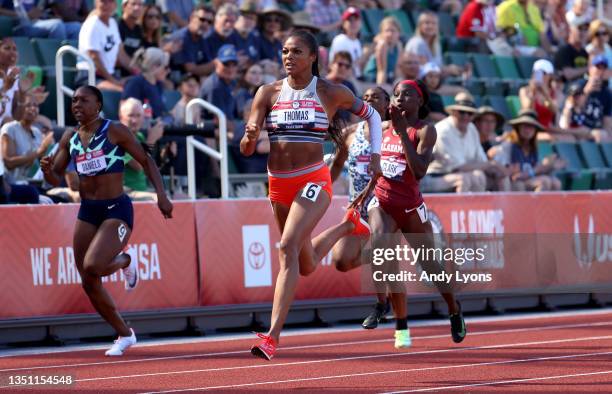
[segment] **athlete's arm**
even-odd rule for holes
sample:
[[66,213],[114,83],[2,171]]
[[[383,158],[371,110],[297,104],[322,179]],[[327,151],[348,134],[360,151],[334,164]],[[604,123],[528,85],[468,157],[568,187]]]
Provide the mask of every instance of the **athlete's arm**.
[[428,166],[432,159],[433,155],[433,148],[435,144],[437,136],[434,126],[428,125],[422,128],[418,131],[419,143],[416,150],[408,139],[407,128],[407,124],[404,116],[393,104],[390,108],[391,117],[395,131],[400,135],[405,156],[408,166],[417,180],[425,176]]
[[341,172],[348,157],[348,151],[350,144],[350,138],[357,128],[357,124],[346,127],[343,131],[343,138],[344,144],[340,146],[336,153],[332,164],[330,168],[331,178],[333,183],[338,178]]
[[334,102],[338,103],[337,109],[344,109],[348,110],[368,123],[370,138],[371,149],[370,170],[372,177],[376,178],[382,174],[380,163],[380,155],[382,139],[382,123],[380,115],[374,108],[359,98],[355,97],[349,89],[342,85],[333,85],[332,89],[332,98]]
[[264,86],[258,90],[253,100],[249,119],[245,127],[245,132],[240,143],[240,151],[245,156],[251,156],[255,151],[258,139],[265,117],[268,112],[268,108],[270,101],[270,96],[274,89],[274,84],[270,84]]
[[68,147],[69,141],[73,133],[70,131],[65,131],[58,144],[58,148],[56,152],[53,156],[45,156],[40,161],[40,167],[46,181],[53,186],[56,187],[60,186],[65,174],[65,170],[69,163],[70,157]]
[[132,156],[134,160],[141,164],[147,176],[153,185],[157,193],[158,201],[158,206],[160,210],[166,218],[171,218],[173,207],[165,192],[160,172],[151,156],[146,152],[137,140],[133,133],[131,133],[127,127],[121,124],[114,124],[109,127],[109,138],[110,142],[121,147]]

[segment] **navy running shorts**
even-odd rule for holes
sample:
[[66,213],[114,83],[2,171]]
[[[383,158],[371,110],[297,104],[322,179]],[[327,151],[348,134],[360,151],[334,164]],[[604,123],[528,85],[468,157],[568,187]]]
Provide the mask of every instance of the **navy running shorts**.
[[100,200],[93,200],[83,199],[78,213],[78,219],[94,225],[94,226],[99,227],[106,219],[118,219],[124,221],[133,230],[133,208],[131,200],[126,194],[123,194],[119,197],[114,199]]

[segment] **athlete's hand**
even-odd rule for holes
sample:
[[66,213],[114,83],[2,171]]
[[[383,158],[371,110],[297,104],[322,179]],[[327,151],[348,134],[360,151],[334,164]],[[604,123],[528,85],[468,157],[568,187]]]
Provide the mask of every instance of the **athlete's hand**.
[[392,103],[389,107],[390,112],[390,116],[393,127],[396,132],[400,134],[405,133],[408,127],[408,123],[406,119],[405,112],[393,104]]
[[53,157],[49,155],[44,157],[40,159],[40,163],[39,163],[41,171],[45,174],[47,174],[51,172],[53,163]]
[[369,169],[369,173],[372,179],[376,180],[377,179],[382,175],[382,172],[380,160],[380,154],[372,154],[370,158]]
[[254,123],[248,123],[245,127],[245,136],[251,141],[256,141],[258,137],[258,135],[260,131],[260,127]]
[[158,196],[158,206],[165,218],[172,218],[172,215],[173,205],[168,198],[165,194],[159,195]]

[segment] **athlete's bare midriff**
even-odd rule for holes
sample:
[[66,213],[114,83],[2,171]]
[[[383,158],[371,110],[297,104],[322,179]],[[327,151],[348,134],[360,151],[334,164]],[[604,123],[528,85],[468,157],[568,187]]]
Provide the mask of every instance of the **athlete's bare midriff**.
[[104,200],[117,198],[123,194],[123,173],[112,173],[101,175],[88,177],[84,176],[79,176],[79,191],[81,199],[96,200]]
[[323,145],[315,143],[300,143],[278,142],[270,144],[270,152],[268,160],[268,167],[270,171],[287,171],[296,170],[314,164],[321,162],[323,159]]

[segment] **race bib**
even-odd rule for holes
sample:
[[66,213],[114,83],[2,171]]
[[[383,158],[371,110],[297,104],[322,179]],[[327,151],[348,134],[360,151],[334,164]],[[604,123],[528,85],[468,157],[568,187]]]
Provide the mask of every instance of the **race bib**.
[[277,124],[285,127],[286,128],[300,128],[304,125],[311,124],[315,123],[315,108],[290,108],[288,109],[278,110],[277,115]]
[[391,161],[386,159],[381,161],[381,166],[384,177],[392,179],[401,178],[406,168],[406,162]]
[[367,175],[368,173],[368,169],[370,162],[370,156],[368,155],[358,155],[356,159],[356,170],[358,174],[363,175]]
[[97,150],[90,152],[76,156],[76,162],[77,172],[81,174],[87,175],[96,173],[106,169],[107,165],[106,160],[104,154],[102,150]]

